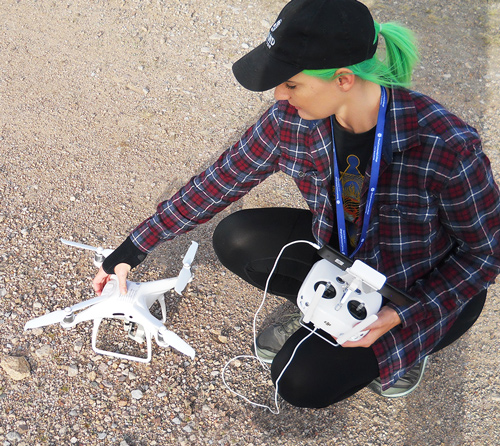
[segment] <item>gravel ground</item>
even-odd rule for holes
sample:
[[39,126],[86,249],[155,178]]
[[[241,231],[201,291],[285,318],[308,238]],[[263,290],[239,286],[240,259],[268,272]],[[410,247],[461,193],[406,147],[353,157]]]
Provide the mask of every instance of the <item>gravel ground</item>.
[[[0,300],[0,436],[3,445],[337,445],[341,446],[496,445],[500,436],[499,350],[498,346],[500,287],[494,284],[481,319],[461,340],[433,357],[420,389],[407,398],[391,401],[363,391],[344,402],[323,410],[304,410],[283,403],[279,416],[250,406],[227,392],[221,381],[221,369],[233,356],[250,353],[252,318],[262,295],[222,269],[211,248],[211,233],[220,216],[195,231],[157,249],[131,276],[140,282],[176,275],[191,239],[200,242],[195,279],[182,296],[167,294],[168,326],[190,342],[198,354],[193,361],[173,350],[154,347],[152,363],[145,364],[96,355],[91,348],[91,323],[83,323],[66,332],[59,325],[23,332],[26,320],[93,296],[89,283],[95,272],[89,253],[60,244],[59,237],[99,246],[116,247],[133,227],[153,212],[157,202],[169,196],[194,173],[204,168],[251,124],[272,101],[271,93],[249,93],[237,85],[230,71],[231,63],[263,39],[284,1],[130,0],[48,2],[32,0],[0,0]],[[496,172],[500,172],[499,144],[500,88],[500,1],[422,0],[414,2],[371,0],[367,2],[378,21],[398,20],[415,30],[421,42],[422,62],[415,75],[415,88],[431,95],[479,129]],[[278,205],[303,206],[302,200],[288,179],[277,174],[223,214],[247,207]],[[243,360],[231,367],[228,375],[236,388],[260,402],[272,404],[273,388],[254,362]],[[270,297],[259,324],[286,310],[281,300]],[[29,367],[15,376],[6,364],[21,357]]]

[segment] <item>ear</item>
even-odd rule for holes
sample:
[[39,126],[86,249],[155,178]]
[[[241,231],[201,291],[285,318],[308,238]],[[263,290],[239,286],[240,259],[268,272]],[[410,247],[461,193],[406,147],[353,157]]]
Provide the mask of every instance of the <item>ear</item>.
[[335,74],[336,78],[336,81],[338,85],[342,90],[346,92],[350,90],[353,86],[354,85],[356,76],[354,75],[352,71],[346,68],[340,68],[342,69],[337,70]]

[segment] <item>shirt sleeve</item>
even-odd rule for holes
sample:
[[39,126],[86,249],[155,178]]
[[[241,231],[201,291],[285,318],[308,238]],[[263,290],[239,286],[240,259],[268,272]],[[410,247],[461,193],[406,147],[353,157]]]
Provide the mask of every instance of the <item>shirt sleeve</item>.
[[134,245],[128,236],[123,243],[118,247],[108,256],[106,258],[102,264],[103,270],[108,274],[114,274],[114,269],[118,264],[123,263],[129,264],[133,268],[134,268],[145,260],[147,254],[142,251]]
[[494,180],[489,160],[478,145],[467,152],[467,156],[462,158],[453,175],[439,197],[440,220],[446,231],[455,241],[455,248],[449,256],[441,260],[438,266],[426,276],[417,281],[407,292],[419,298],[419,302],[403,308],[390,304],[398,313],[404,327],[417,323],[428,317],[444,319],[458,310],[470,299],[493,282],[500,271],[500,196],[498,187]]
[[271,174],[278,170],[280,129],[278,103],[273,106],[259,119],[255,125],[249,128],[238,142],[223,153],[215,163],[203,172],[193,177],[171,198],[159,204],[155,213],[134,229],[130,235],[132,241],[142,252],[150,252],[159,242],[172,239],[193,229],[198,225],[207,221],[230,204],[238,200]]

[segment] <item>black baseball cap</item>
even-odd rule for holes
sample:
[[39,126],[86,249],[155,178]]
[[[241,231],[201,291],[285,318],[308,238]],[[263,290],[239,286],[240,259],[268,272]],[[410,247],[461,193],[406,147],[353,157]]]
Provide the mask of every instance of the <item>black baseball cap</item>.
[[271,28],[266,41],[238,60],[232,67],[235,77],[242,86],[253,91],[264,91],[275,87],[304,70],[341,68],[356,64],[373,57],[377,47],[377,41],[373,19],[367,7],[356,0],[292,0],[283,9]]

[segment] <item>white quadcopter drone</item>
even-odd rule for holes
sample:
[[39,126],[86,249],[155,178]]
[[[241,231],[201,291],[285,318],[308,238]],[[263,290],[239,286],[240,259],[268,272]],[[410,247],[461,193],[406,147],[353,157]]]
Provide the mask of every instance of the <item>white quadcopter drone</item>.
[[[142,362],[150,362],[152,354],[151,340],[153,336],[160,347],[172,347],[193,359],[195,355],[194,349],[176,334],[165,327],[166,316],[165,293],[173,288],[179,295],[192,279],[191,264],[194,259],[198,246],[197,242],[192,242],[183,260],[183,266],[178,276],[156,281],[141,283],[127,281],[127,292],[124,296],[120,294],[117,277],[113,274],[110,281],[105,286],[101,295],[66,308],[52,312],[31,320],[25,324],[24,330],[60,323],[63,328],[70,328],[82,321],[93,320],[92,347],[96,353]],[[103,350],[97,347],[97,336],[100,324],[106,318],[122,320],[129,337],[139,343],[147,342],[147,357],[134,356],[118,352]],[[84,249],[95,251],[94,264],[99,268],[105,258],[114,250],[98,248],[61,239],[62,243]],[[163,317],[159,319],[151,313],[150,309],[155,302],[159,303]]]

